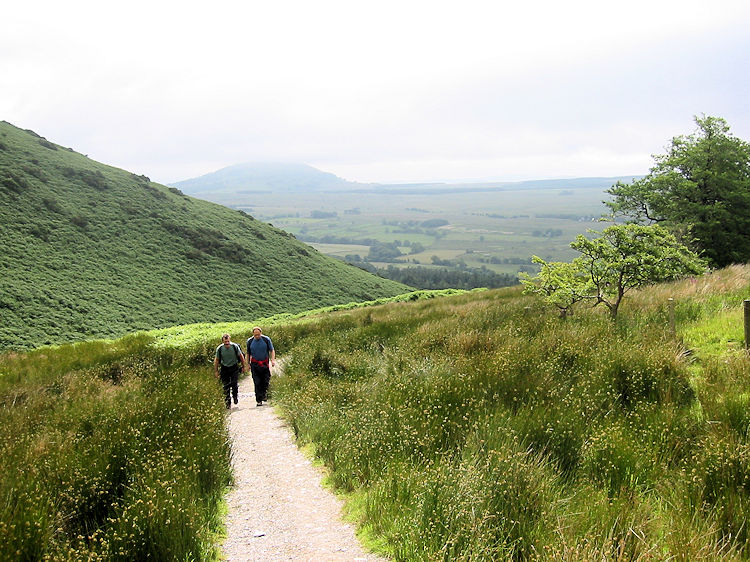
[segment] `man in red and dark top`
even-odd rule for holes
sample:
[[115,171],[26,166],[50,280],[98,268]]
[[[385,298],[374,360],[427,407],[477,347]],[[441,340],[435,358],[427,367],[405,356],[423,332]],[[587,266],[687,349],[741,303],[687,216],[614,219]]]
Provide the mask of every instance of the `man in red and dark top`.
[[247,355],[250,361],[250,368],[255,388],[256,401],[257,406],[262,406],[264,401],[267,401],[267,396],[271,375],[270,366],[275,366],[275,351],[271,339],[267,336],[262,334],[261,328],[257,326],[253,328],[253,336],[247,340]]

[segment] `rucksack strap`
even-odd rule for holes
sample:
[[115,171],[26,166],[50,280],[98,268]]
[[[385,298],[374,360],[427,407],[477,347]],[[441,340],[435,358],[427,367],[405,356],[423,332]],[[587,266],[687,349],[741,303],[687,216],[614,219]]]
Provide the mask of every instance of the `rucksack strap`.
[[[270,355],[271,347],[270,339],[268,336],[261,334],[261,338],[264,342],[266,345],[267,350],[267,354]],[[248,355],[251,355],[250,350],[250,346],[252,342],[254,339],[254,337],[249,337],[246,343],[246,344]]]
[[242,353],[241,348],[238,343],[232,342],[233,347],[234,347],[237,359],[240,364],[242,363]]

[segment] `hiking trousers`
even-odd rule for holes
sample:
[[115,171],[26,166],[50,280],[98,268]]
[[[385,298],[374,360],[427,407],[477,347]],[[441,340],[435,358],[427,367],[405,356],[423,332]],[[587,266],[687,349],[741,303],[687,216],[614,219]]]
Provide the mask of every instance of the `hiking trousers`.
[[228,366],[221,365],[220,376],[223,387],[224,398],[227,408],[231,407],[230,394],[234,399],[236,404],[238,400],[238,388],[239,366],[240,365]]
[[256,402],[259,403],[268,399],[268,390],[270,383],[271,373],[268,365],[262,365],[255,362],[251,362],[251,374],[253,379],[256,397]]

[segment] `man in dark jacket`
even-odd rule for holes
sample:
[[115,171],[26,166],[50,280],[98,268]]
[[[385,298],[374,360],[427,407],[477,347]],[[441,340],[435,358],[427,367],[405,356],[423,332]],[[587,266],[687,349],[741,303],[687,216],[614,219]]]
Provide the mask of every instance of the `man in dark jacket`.
[[247,365],[245,357],[239,345],[232,342],[229,333],[222,334],[222,344],[217,347],[214,362],[214,369],[216,378],[221,378],[226,406],[229,410],[231,406],[230,397],[230,391],[234,401],[234,405],[238,403],[238,379],[240,365],[244,371],[247,371]]
[[269,361],[271,366],[275,366],[275,352],[272,341],[269,337],[262,334],[261,328],[257,326],[253,328],[253,336],[247,340],[247,353],[250,363],[250,368],[255,388],[256,400],[257,406],[262,406],[264,401],[267,401],[267,394],[271,376]]

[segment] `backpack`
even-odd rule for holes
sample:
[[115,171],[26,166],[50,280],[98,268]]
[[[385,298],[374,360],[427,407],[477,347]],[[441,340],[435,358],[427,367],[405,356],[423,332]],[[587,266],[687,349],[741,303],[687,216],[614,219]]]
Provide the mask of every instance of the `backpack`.
[[240,345],[234,342],[232,342],[232,346],[234,347],[237,358],[238,364],[242,365],[243,362],[242,357],[242,353]]

